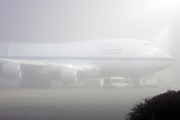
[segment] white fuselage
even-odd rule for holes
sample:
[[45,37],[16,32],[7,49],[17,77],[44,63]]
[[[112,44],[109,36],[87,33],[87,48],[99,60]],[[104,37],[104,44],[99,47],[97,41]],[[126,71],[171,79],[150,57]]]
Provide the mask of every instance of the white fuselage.
[[126,76],[147,74],[162,70],[172,65],[175,61],[173,57],[166,53],[150,45],[147,41],[132,39],[117,39],[115,40],[102,40],[82,41],[67,43],[58,44],[54,43],[53,44],[27,43],[26,44],[22,43],[10,43],[8,46],[7,53],[4,57],[16,59],[20,59],[38,61],[44,61],[56,63],[73,65],[90,66],[96,66],[106,73],[107,76],[122,75]]

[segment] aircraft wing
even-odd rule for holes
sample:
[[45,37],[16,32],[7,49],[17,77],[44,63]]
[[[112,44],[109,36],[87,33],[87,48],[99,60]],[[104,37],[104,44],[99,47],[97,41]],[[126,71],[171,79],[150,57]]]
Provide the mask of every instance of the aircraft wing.
[[44,66],[44,67],[48,66],[46,67],[51,66],[59,67],[61,69],[66,68],[70,68],[78,70],[84,70],[84,66],[72,65],[62,64],[50,62],[41,61],[27,60],[12,59],[8,58],[0,58],[0,64],[11,63],[16,63],[24,65],[28,65],[39,66]]

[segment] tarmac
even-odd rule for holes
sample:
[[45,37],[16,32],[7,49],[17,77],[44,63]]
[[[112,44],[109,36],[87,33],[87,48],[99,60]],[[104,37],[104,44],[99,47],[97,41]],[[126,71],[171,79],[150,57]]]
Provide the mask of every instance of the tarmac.
[[169,90],[179,90],[180,86],[174,85],[167,85],[165,86],[160,86],[157,88],[150,88],[152,87],[144,88],[140,88],[118,89],[112,89],[84,88],[76,87],[63,88],[59,88],[55,87],[50,89],[30,89],[4,88],[4,87],[0,89],[0,120],[124,120],[125,115],[133,109],[133,105],[141,101],[142,102],[144,98],[149,97],[163,93]]

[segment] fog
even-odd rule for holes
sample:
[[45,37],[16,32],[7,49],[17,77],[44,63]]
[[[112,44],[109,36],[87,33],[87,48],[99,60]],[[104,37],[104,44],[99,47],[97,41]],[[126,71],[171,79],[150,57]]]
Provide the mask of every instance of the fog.
[[[139,0],[134,1],[132,0],[111,0],[113,1],[105,0],[78,0],[74,1],[70,0],[44,0],[28,1],[18,0],[14,1],[6,0],[0,0],[0,17],[1,15],[0,24],[0,42],[36,42],[40,43],[44,42],[51,43],[51,42],[60,43],[70,41],[94,40],[99,39],[111,39],[116,38],[120,39],[124,38],[141,39],[149,41],[152,43],[157,40],[162,33],[165,29],[169,28],[168,33],[169,34],[168,41],[163,39],[159,44],[164,45],[168,44],[169,48],[168,52],[174,57],[176,58],[176,65],[173,66],[173,72],[178,70],[179,64],[180,66],[178,53],[179,51],[179,30],[180,26],[179,21],[180,7],[179,9],[180,2],[177,0],[145,0],[147,1]],[[172,73],[178,77],[178,73]]]
[[150,41],[153,41],[158,38],[162,31],[168,27],[170,28],[170,38],[175,42],[178,36],[177,32],[179,27],[179,19],[180,7],[179,9],[180,2],[177,0],[145,0],[147,1],[139,0],[135,1],[131,0],[115,0],[111,1],[107,0],[90,0],[92,1],[84,0],[78,0],[74,1],[68,0],[51,0],[53,1],[45,0],[30,1],[16,0],[18,1],[1,0],[0,9],[1,21],[1,41],[4,42],[63,42],[70,41],[83,40],[115,38],[133,38],[142,39]]
[[[180,49],[180,36],[179,32],[180,28],[180,0],[25,0],[0,0],[0,42],[7,46],[7,43],[61,43],[90,40],[109,39],[140,39],[148,41],[154,46],[173,56],[176,61],[174,65],[169,68],[157,73],[159,76],[164,75],[170,75],[174,77],[174,81],[179,85],[180,73],[179,75],[180,65],[180,57],[179,53]],[[5,96],[3,100],[0,104],[5,106],[9,104],[14,107],[19,98],[23,98],[21,91],[19,97],[15,97],[15,103],[10,100],[6,103],[7,98],[14,98],[9,92],[6,96],[2,90],[0,94]],[[112,97],[111,99],[107,99],[102,106],[106,103],[108,105],[112,104],[107,101],[117,100],[114,94],[109,96],[101,89],[94,89],[98,91],[97,96],[91,94],[91,90],[85,89],[91,95],[100,99],[98,96],[103,92],[104,98]],[[148,95],[152,95],[164,92],[168,89],[174,87],[162,86],[157,91],[149,89],[150,88],[144,90],[149,93]],[[16,82],[8,79],[5,83],[2,78],[0,87],[4,88],[4,86],[17,86]],[[48,106],[53,102],[55,102],[54,106],[58,106],[56,109],[57,111],[62,107],[62,109],[67,108],[58,105],[57,101],[50,100],[52,102],[42,103],[40,108],[45,109],[43,106]],[[87,104],[91,106],[90,101],[86,100],[89,98],[83,93],[85,95],[78,94],[81,99],[85,99],[83,105]],[[76,100],[74,100],[71,105],[71,101],[67,101],[63,99],[66,104],[65,106],[71,106],[73,110],[77,108],[73,106]],[[23,106],[30,106],[36,104],[40,104],[40,102],[35,103],[33,102],[28,104],[28,100],[25,99]],[[147,96],[142,92],[142,94],[138,94],[134,102]],[[4,47],[1,43],[0,52],[0,57],[5,55]],[[60,87],[61,83],[53,81],[53,87]],[[124,95],[128,98],[129,102],[127,106],[127,111],[133,106],[128,106],[131,101],[130,99],[134,99]],[[70,94],[72,90],[75,95],[76,93],[73,89],[62,90]],[[110,111],[115,109],[110,109],[106,106],[99,109],[103,115],[102,109],[108,109]],[[135,90],[134,89],[126,91],[123,89],[124,92],[128,94]],[[67,96],[65,95],[68,99],[76,98],[77,97]],[[65,113],[72,112],[69,107]],[[84,110],[84,109],[79,108],[77,113]],[[77,101],[77,105],[80,105],[81,100],[80,98],[78,103]],[[36,94],[37,99],[43,99]],[[59,93],[56,93],[51,96],[55,97]],[[45,91],[40,90],[39,94],[41,94]],[[35,97],[31,95],[34,101],[36,101]],[[59,89],[57,90],[61,92],[60,95],[64,95]],[[109,93],[114,93],[111,89]],[[4,116],[0,114],[0,119]],[[34,91],[30,91],[30,93],[35,93]],[[11,115],[18,116],[15,113]],[[15,93],[19,93],[15,89]],[[92,90],[92,93],[97,93]],[[144,91],[139,89],[137,91]],[[139,92],[132,92],[135,94]],[[92,112],[93,108],[89,111]],[[55,92],[52,89],[51,92]],[[62,100],[59,97],[58,100]],[[98,103],[92,105],[92,106],[98,104]],[[115,107],[115,103],[112,103]],[[5,113],[9,113],[5,111]]]

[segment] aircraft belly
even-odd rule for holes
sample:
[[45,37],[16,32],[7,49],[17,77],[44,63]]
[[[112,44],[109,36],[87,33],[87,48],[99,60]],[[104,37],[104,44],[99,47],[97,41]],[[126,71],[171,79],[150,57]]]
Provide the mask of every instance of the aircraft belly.
[[103,68],[101,69],[112,75],[125,75],[140,74],[145,74],[151,72],[149,73],[153,72],[152,65],[152,63],[148,61],[103,61],[98,64],[100,68]]
[[102,68],[100,69],[109,72],[107,73],[114,74],[137,74],[144,73],[152,71],[152,63],[147,61],[106,61],[94,60],[90,61],[78,60],[63,60],[61,61],[52,61],[54,62],[62,64],[76,65],[87,66],[96,66]]
[[[125,75],[140,74],[146,74],[151,73],[164,69],[170,65],[171,63],[168,61],[153,61],[155,62],[149,61],[125,61],[107,60],[72,60],[54,60],[52,61],[43,61],[45,62],[49,62],[62,64],[71,65],[88,66],[94,66],[98,67],[103,71],[110,75]],[[62,69],[58,66],[46,66],[44,67],[40,67],[42,68],[37,70],[43,72],[53,71],[58,69]]]

